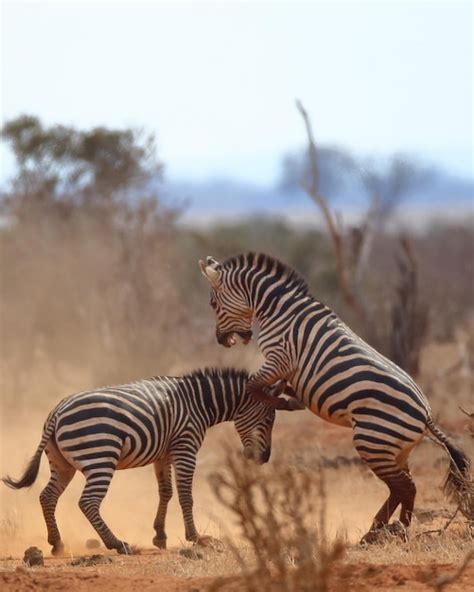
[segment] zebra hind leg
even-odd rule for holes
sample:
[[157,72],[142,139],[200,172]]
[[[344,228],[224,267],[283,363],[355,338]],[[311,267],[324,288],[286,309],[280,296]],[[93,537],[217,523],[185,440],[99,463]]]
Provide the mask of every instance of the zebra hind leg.
[[[416,488],[408,469],[401,469],[395,463],[391,469],[385,469],[381,472],[371,467],[375,474],[386,483],[389,488],[390,492],[389,496],[376,515],[369,531],[362,539],[361,543],[369,544],[377,541],[381,530],[383,529],[406,540],[406,529],[410,526],[416,492]],[[391,525],[388,524],[391,517],[401,503],[400,521],[403,526],[398,523]]]
[[100,513],[100,506],[108,490],[115,469],[116,463],[115,459],[109,462],[102,461],[96,464],[95,468],[90,466],[82,471],[86,478],[86,483],[79,501],[79,507],[103,541],[104,545],[109,549],[116,549],[119,554],[133,554],[131,546],[127,543],[117,538],[109,528],[103,519]]
[[155,537],[153,539],[153,544],[159,548],[166,549],[166,544],[167,538],[165,530],[165,522],[168,504],[173,494],[171,472],[171,464],[162,464],[157,461],[154,465],[156,477],[157,477],[159,492],[159,504],[153,527],[156,533]]
[[42,491],[40,495],[40,502],[48,533],[48,543],[52,545],[52,555],[60,555],[64,552],[64,547],[57,524],[55,512],[58,500],[72,479],[75,473],[75,469],[67,463],[55,462],[51,457],[50,451],[46,450],[50,464],[51,477],[48,483]]
[[407,529],[410,526],[413,514],[414,505],[416,494],[416,487],[415,485],[408,467],[405,467],[403,471],[407,477],[406,481],[406,485],[401,493],[402,500],[401,503],[401,507],[400,520]]
[[[369,430],[357,425],[354,430],[353,443],[361,458],[370,468],[389,488],[389,496],[376,514],[369,532],[359,541],[364,544],[370,544],[378,541],[382,530],[397,535],[406,540],[406,528],[410,525],[416,492],[415,486],[407,466],[406,461],[409,449],[402,450],[398,441],[390,440],[387,433],[374,433],[373,429]],[[389,524],[390,519],[401,503],[400,523]]]

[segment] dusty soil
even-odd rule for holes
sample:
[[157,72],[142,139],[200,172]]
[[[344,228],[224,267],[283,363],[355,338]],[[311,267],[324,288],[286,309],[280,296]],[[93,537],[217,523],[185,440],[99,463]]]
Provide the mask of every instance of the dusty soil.
[[[148,552],[143,555],[113,559],[112,563],[93,567],[70,567],[70,560],[46,559],[44,568],[26,568],[21,566],[13,567],[18,562],[13,560],[1,562],[0,581],[0,588],[6,592],[21,592],[41,590],[52,592],[90,592],[112,590],[119,592],[126,591],[155,592],[159,590],[165,592],[201,592],[210,591],[217,583],[223,592],[244,592],[245,585],[239,576],[210,577],[180,577],[163,575],[160,571],[169,562],[190,561],[182,558],[172,552]],[[372,591],[378,589],[386,591],[417,591],[432,590],[439,577],[452,575],[456,570],[454,565],[436,564],[403,565],[395,564],[342,563],[333,574],[331,580],[334,590]],[[474,567],[472,563],[457,580],[448,586],[450,591],[466,592],[471,589],[474,578]]]

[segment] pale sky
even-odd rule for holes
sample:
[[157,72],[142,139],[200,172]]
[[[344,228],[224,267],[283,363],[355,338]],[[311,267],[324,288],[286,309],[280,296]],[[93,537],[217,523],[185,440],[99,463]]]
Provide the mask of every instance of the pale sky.
[[[366,2],[315,1],[311,2],[119,2],[3,3],[2,34],[2,120],[24,113],[37,114],[46,124],[60,123],[78,126],[141,126],[156,133],[160,154],[171,177],[205,178],[212,176],[229,176],[259,183],[271,182],[278,173],[282,155],[306,142],[303,126],[293,101],[300,97],[312,117],[318,142],[342,145],[360,154],[387,154],[397,151],[409,152],[461,175],[472,175],[472,6],[470,2],[386,1]],[[3,181],[11,168],[11,159],[4,152]]]

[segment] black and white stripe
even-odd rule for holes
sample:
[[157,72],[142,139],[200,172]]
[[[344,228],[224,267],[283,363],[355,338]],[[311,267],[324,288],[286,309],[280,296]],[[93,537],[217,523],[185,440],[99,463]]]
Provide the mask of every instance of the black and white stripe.
[[[288,380],[293,388],[297,399],[317,415],[330,422],[353,429],[353,443],[360,456],[390,489],[390,496],[375,517],[371,530],[364,540],[371,541],[377,529],[386,524],[397,507],[401,504],[400,520],[406,526],[410,525],[416,490],[406,462],[410,452],[428,430],[448,448],[452,461],[448,482],[453,486],[459,485],[458,473],[468,471],[468,459],[434,425],[429,404],[420,389],[406,373],[371,347],[355,334],[326,306],[312,297],[304,280],[293,270],[279,261],[267,255],[250,253],[228,259],[221,264],[210,257],[200,263],[201,271],[211,284],[211,305],[216,311],[216,333],[218,342],[228,347],[234,344],[238,334],[246,343],[251,336],[252,322],[255,317],[260,329],[258,343],[266,359],[259,371],[250,378],[247,389],[252,393],[279,380]],[[267,403],[274,404],[267,395]]]
[[56,502],[78,470],[84,474],[86,483],[79,502],[80,507],[107,547],[123,553],[131,553],[130,546],[116,537],[104,522],[100,514],[100,505],[107,492],[115,470],[139,467],[153,463],[158,481],[160,500],[154,526],[156,533],[152,543],[161,548],[166,548],[165,521],[167,506],[172,495],[171,466],[174,466],[176,485],[184,519],[186,540],[198,542],[202,540],[195,527],[193,517],[192,481],[196,463],[196,456],[208,428],[220,422],[233,420],[244,448],[244,454],[260,463],[268,462],[271,451],[271,434],[276,411],[246,394],[248,373],[231,369],[208,369],[194,372],[182,377],[158,377],[120,386],[107,387],[70,396],[62,400],[49,415],[45,423],[40,444],[22,478],[18,482],[6,476],[3,480],[8,486],[17,489],[32,485],[38,473],[42,452],[47,454],[52,476],[41,493],[40,498],[53,554],[61,553],[63,546],[55,517]]

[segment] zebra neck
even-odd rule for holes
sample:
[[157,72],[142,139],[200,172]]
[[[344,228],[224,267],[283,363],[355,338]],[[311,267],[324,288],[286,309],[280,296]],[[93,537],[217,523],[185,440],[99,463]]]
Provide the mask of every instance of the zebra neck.
[[275,322],[280,322],[285,318],[292,316],[299,310],[299,308],[312,300],[309,296],[299,294],[293,290],[289,291],[284,291],[277,289],[270,299],[257,303],[255,310],[255,317],[261,330],[266,330],[264,328],[274,326]]
[[201,415],[203,422],[208,427],[227,421],[232,421],[239,411],[242,404],[245,393],[245,385],[242,380],[232,379],[226,375],[220,378],[208,378],[203,388],[201,400]]

